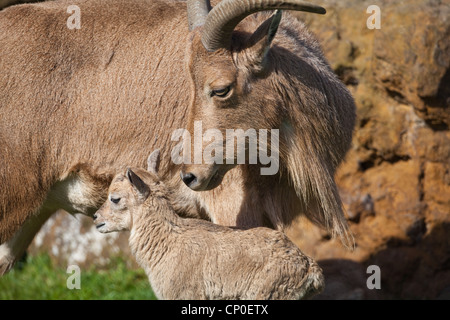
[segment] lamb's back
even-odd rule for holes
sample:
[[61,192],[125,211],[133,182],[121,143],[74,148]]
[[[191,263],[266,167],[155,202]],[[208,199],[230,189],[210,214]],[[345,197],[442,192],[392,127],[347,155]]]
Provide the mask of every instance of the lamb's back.
[[[295,299],[299,294],[299,288],[308,281],[308,275],[312,272],[320,278],[321,270],[313,260],[307,256],[281,232],[263,227],[248,229],[231,228],[218,225],[202,220],[192,219],[184,219],[179,231],[185,245],[189,245],[188,250],[192,250],[190,259],[202,260],[197,270],[205,287],[208,299]],[[202,255],[202,259],[195,259],[194,254]]]

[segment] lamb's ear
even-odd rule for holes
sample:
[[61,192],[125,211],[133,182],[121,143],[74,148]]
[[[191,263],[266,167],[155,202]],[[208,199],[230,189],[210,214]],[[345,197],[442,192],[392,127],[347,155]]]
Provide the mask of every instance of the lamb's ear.
[[133,186],[144,199],[146,199],[150,193],[150,189],[146,183],[137,175],[129,168],[128,167],[126,174],[126,175],[130,182]]
[[259,72],[263,71],[265,67],[267,54],[269,51],[272,42],[275,36],[281,21],[282,14],[282,10],[277,10],[273,16],[269,18],[259,26],[257,30],[253,33],[248,41],[249,46],[247,50],[248,58],[250,59],[249,63],[254,72]]
[[157,174],[159,169],[160,161],[160,151],[161,150],[157,149],[150,154],[147,160],[147,167],[148,165],[147,171]]

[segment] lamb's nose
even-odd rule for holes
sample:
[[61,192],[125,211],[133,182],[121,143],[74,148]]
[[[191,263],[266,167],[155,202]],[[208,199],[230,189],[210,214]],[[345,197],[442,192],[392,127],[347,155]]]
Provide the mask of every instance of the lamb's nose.
[[181,178],[185,184],[189,187],[197,182],[197,178],[194,174],[190,173],[185,173],[181,172]]
[[97,218],[97,214],[94,214],[93,217],[94,220],[98,219]]

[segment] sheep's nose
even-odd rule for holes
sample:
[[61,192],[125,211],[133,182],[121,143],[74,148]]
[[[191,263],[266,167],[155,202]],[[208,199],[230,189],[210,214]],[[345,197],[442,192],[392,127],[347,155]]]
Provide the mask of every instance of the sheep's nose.
[[98,214],[94,214],[93,217],[94,220],[96,220],[98,216],[96,215]]
[[181,172],[181,178],[185,184],[189,187],[191,187],[191,185],[196,183],[197,182],[197,178],[194,174],[190,173],[185,173]]

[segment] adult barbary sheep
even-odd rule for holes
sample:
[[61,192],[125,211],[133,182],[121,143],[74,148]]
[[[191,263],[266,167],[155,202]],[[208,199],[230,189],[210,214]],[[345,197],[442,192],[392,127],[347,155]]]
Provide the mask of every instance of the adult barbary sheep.
[[[322,8],[298,0],[280,1],[256,1],[224,0],[212,9],[208,0],[171,1],[157,0],[57,0],[42,3],[13,6],[0,11],[0,272],[5,273],[22,254],[43,223],[56,209],[91,214],[105,201],[107,187],[116,172],[127,165],[139,167],[149,151],[159,145],[166,156],[160,175],[173,187],[178,188],[184,200],[176,210],[181,215],[205,218],[221,224],[251,227],[266,226],[282,230],[301,214],[305,214],[335,234],[347,236],[347,227],[333,177],[335,169],[350,145],[354,116],[353,100],[343,84],[339,82],[323,57],[318,44],[302,24],[286,12],[280,24],[267,12],[248,16],[256,11],[279,9],[324,12]],[[260,176],[259,164],[238,166],[226,174],[222,165],[216,172],[216,184],[204,184],[211,177],[198,171],[198,167],[185,167],[183,179],[193,189],[209,189],[223,181],[215,190],[195,192],[180,182],[180,167],[167,158],[175,143],[170,140],[175,129],[187,128],[195,118],[204,120],[205,129],[217,124],[218,129],[233,128],[280,129],[280,171],[272,176]],[[69,29],[67,8],[74,5],[80,8],[81,29]],[[232,84],[230,90],[219,87]]]
[[308,298],[318,293],[323,289],[324,281],[321,269],[313,260],[305,255],[281,232],[262,227],[247,230],[233,229],[202,220],[179,218],[170,203],[177,199],[176,192],[171,191],[157,175],[157,169],[159,165],[159,150],[152,153],[148,159],[148,171],[140,169],[127,169],[125,174],[121,173],[114,178],[109,189],[109,196],[107,200],[94,216],[97,229],[103,233],[126,230],[130,230],[129,245],[138,263],[145,269],[155,294],[161,299],[296,299]]

